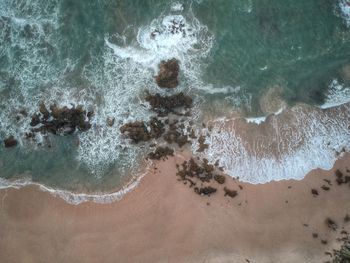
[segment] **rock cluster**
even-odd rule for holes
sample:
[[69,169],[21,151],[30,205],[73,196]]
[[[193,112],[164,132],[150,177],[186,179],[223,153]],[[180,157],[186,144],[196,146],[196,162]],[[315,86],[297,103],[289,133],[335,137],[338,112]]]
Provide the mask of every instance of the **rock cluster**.
[[[187,161],[185,161],[180,165],[177,166],[178,171],[176,175],[179,176],[179,180],[184,182],[185,184],[190,183],[189,187],[193,188],[194,192],[200,195],[205,195],[209,196],[217,192],[218,189],[210,185],[203,185],[203,183],[207,184],[212,183],[213,179],[217,184],[221,185],[225,183],[226,179],[224,175],[220,174],[219,169],[214,165],[209,164],[207,159],[205,159],[200,163],[197,162],[192,158]],[[237,196],[238,192],[230,189],[225,186],[223,189],[225,194],[223,195],[233,198]]]
[[350,176],[348,175],[344,175],[343,172],[342,173],[339,169],[335,171],[336,181],[338,185],[347,184],[349,183],[349,187],[350,185]]
[[178,122],[176,121],[169,124],[169,128],[165,134],[164,133],[163,139],[169,144],[175,143],[180,147],[181,147],[190,142],[187,135],[184,132],[184,128],[182,124],[178,125]]
[[156,118],[152,118],[148,123],[142,122],[144,121],[139,121],[127,123],[120,127],[120,130],[122,134],[123,134],[130,139],[135,143],[138,143],[142,141],[145,142],[150,140],[153,139],[159,138],[165,131],[164,127],[164,123]]
[[53,103],[48,110],[44,103],[40,103],[39,108],[39,112],[32,115],[30,124],[33,128],[30,130],[33,132],[40,132],[44,133],[48,132],[54,134],[64,135],[71,134],[78,130],[83,132],[88,130],[91,128],[90,119],[94,112],[88,112],[82,108],[84,107],[80,105],[76,107],[69,108],[65,106],[63,107],[59,107]]
[[148,154],[148,158],[152,160],[158,160],[167,158],[167,156],[173,156],[174,154],[174,150],[168,147],[157,147],[155,151]]
[[179,115],[181,115],[180,113],[175,110],[177,110],[182,108],[187,109],[192,107],[192,102],[193,104],[192,98],[180,92],[180,93],[174,95],[168,96],[162,96],[158,93],[154,95],[147,95],[145,99],[151,106],[153,111],[157,112],[158,116],[165,116],[171,113]]
[[179,64],[178,60],[174,59],[173,59],[165,61],[161,61],[160,65],[159,66],[159,73],[157,77],[156,75],[156,82],[160,88],[173,88],[177,87],[179,83],[178,80],[179,68]]

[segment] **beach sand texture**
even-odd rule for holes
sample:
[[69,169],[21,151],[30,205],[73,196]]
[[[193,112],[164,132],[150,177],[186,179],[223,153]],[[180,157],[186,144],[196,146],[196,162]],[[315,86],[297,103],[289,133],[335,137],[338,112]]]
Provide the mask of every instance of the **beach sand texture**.
[[[137,188],[119,201],[108,204],[85,203],[78,205],[71,205],[33,186],[25,187],[19,190],[13,189],[0,190],[0,248],[1,262],[241,262],[287,262],[323,262],[331,259],[324,253],[342,245],[336,239],[341,237],[340,231],[350,229],[344,221],[345,214],[350,214],[350,189],[348,185],[336,185],[335,168],[345,172],[350,166],[350,156],[346,155],[335,163],[335,167],[330,171],[314,170],[301,181],[283,181],[257,185],[241,183],[229,178],[228,187],[237,189],[239,193],[236,198],[225,197],[221,189],[210,197],[197,195],[188,186],[177,180],[175,164],[183,162],[183,156],[178,155],[165,161],[156,162]],[[328,218],[334,220],[339,228],[335,231],[331,230],[324,221]],[[331,180],[330,190],[326,191],[320,187],[327,184],[324,179]],[[319,194],[313,197],[310,189],[316,189]],[[237,184],[242,185],[241,191]],[[318,234],[317,239],[312,234]],[[323,245],[322,240],[328,243]]]

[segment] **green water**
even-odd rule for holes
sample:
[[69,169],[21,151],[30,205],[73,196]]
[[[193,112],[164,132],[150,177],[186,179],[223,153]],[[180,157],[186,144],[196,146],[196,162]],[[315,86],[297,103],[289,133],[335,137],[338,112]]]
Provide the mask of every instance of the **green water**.
[[[119,87],[124,72],[117,67],[118,61],[108,60],[113,54],[106,45],[106,39],[124,36],[126,41],[120,46],[137,46],[137,33],[140,27],[149,25],[153,19],[170,14],[172,2],[157,0],[97,0],[93,1],[79,0],[45,0],[21,1],[0,0],[0,108],[2,112],[0,126],[0,138],[13,134],[22,137],[26,128],[25,124],[16,122],[12,109],[17,109],[24,105],[34,111],[39,99],[52,97],[59,102],[65,95],[77,101],[86,101],[96,109],[97,127],[106,114],[116,114],[116,109],[106,110],[108,92]],[[311,104],[323,104],[331,80],[337,78],[341,83],[346,83],[339,71],[343,66],[350,63],[350,30],[338,13],[336,0],[230,0],[204,0],[200,1],[180,1],[184,10],[180,12],[185,18],[196,17],[201,25],[209,27],[207,33],[213,35],[213,42],[207,56],[200,60],[199,75],[203,84],[210,84],[213,90],[225,87],[240,87],[239,92],[206,92],[200,89],[192,92],[208,101],[219,100],[242,99],[241,107],[247,109],[249,115],[261,115],[259,100],[271,87],[277,85],[283,88],[283,97],[289,103],[305,102]],[[137,161],[144,151],[131,150],[126,154],[122,153],[113,159],[113,150],[110,154],[113,161],[105,165],[103,173],[91,173],[91,164],[78,158],[80,149],[75,143],[79,135],[68,138],[51,138],[51,149],[45,146],[37,147],[24,143],[15,149],[0,148],[1,177],[11,179],[27,176],[32,180],[56,187],[77,190],[111,189],[120,183],[122,177],[133,167],[138,167]],[[146,81],[130,80],[130,86],[135,82],[130,103],[134,103],[152,83],[152,71],[147,69],[144,73]],[[137,115],[138,108],[135,103],[129,110]],[[129,162],[127,166],[123,166],[134,152],[135,160]],[[62,94],[51,94],[54,89],[62,90]],[[95,146],[101,139],[97,137],[91,144]],[[108,148],[108,141],[101,142]],[[109,135],[112,140],[119,140]],[[108,130],[100,132],[109,134]],[[232,108],[237,104],[232,102]]]

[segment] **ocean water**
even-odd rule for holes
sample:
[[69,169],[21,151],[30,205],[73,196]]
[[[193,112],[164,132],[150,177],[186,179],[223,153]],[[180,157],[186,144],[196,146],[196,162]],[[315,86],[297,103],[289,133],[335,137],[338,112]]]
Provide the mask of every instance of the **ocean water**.
[[[68,195],[68,191],[79,193],[110,192],[129,180],[128,174],[138,174],[147,151],[147,145],[132,145],[121,137],[118,126],[130,121],[148,119],[151,115],[143,98],[147,91],[165,93],[154,82],[160,60],[176,57],[181,63],[180,84],[172,93],[182,91],[194,97],[193,119],[198,125],[197,133],[208,133],[207,140],[215,146],[226,140],[228,147],[224,152],[218,147],[212,147],[202,155],[212,161],[218,159],[229,175],[238,176],[249,182],[258,183],[291,178],[300,179],[310,170],[317,167],[329,168],[337,157],[336,152],[350,147],[349,123],[350,115],[347,103],[350,99],[350,4],[348,0],[282,0],[194,0],[190,1],[140,0],[15,0],[0,0],[0,139],[13,135],[20,141],[16,148],[6,149],[0,145],[0,187],[17,186],[31,182],[45,185],[46,189],[61,189],[62,195]],[[30,117],[19,116],[19,111],[25,109],[30,115],[37,111],[40,100],[48,106],[53,103],[60,105],[81,105],[95,111],[90,131],[69,136],[37,136],[35,144],[25,139],[25,134],[30,128]],[[200,123],[209,117],[214,123],[213,131],[201,130]],[[242,137],[235,129],[254,132],[261,141]],[[185,24],[184,31],[171,34],[172,21]],[[115,125],[111,128],[106,123],[107,118],[115,118]],[[244,172],[248,167],[254,167],[254,173]],[[314,157],[312,161],[303,159],[312,153]],[[292,166],[301,168],[291,174]],[[232,114],[242,119],[232,121]],[[265,116],[280,112],[270,119]],[[151,32],[158,32],[153,38]],[[88,198],[84,194],[78,198]]]

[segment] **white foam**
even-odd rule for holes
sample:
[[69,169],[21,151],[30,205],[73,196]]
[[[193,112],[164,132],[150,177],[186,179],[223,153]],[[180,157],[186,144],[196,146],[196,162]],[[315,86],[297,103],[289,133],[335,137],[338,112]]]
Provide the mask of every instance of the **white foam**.
[[135,188],[136,188],[146,174],[145,173],[133,178],[125,185],[119,190],[115,192],[109,193],[98,193],[92,194],[78,193],[74,193],[66,190],[54,189],[50,187],[37,183],[32,182],[28,179],[20,179],[13,181],[6,180],[0,177],[0,189],[5,189],[10,188],[19,189],[24,187],[33,185],[38,186],[41,190],[49,193],[56,197],[60,198],[71,204],[76,205],[86,202],[91,202],[103,204],[111,203],[117,201],[121,200],[126,194],[130,192]]
[[246,118],[247,122],[250,123],[255,123],[259,125],[260,124],[264,122],[265,122],[267,117],[265,116],[261,117],[256,117]]
[[329,108],[341,105],[346,103],[350,101],[350,87],[345,87],[344,85],[340,84],[338,80],[334,79],[329,86],[329,88],[326,100],[324,104],[320,106],[323,109]]
[[[205,26],[201,25],[191,12],[187,12],[186,15],[176,14],[163,15],[155,19],[148,25],[142,26],[138,29],[135,42],[132,36],[129,40],[127,35],[114,35],[105,39],[106,47],[103,58],[102,68],[96,69],[96,65],[101,61],[94,61],[84,69],[83,73],[86,79],[101,92],[102,103],[97,110],[93,123],[94,128],[80,135],[79,155],[78,159],[84,163],[96,174],[102,174],[105,167],[117,161],[123,164],[124,168],[129,168],[137,163],[137,158],[142,154],[144,150],[129,144],[129,142],[124,140],[116,127],[109,128],[106,124],[106,118],[115,118],[115,122],[119,125],[134,120],[147,120],[151,114],[144,106],[141,94],[145,91],[165,93],[156,86],[153,76],[157,73],[159,61],[174,58],[179,59],[186,84],[186,88],[198,87],[200,78],[200,65],[199,60],[207,55],[212,44],[212,37]],[[184,89],[183,85],[176,89]],[[178,8],[177,12],[183,11]],[[193,114],[196,115],[196,109]]]
[[[350,146],[350,132],[348,128],[349,122],[350,104],[330,109],[325,112],[305,106],[297,106],[271,118],[262,128],[259,126],[247,129],[238,120],[222,120],[213,122],[214,126],[205,141],[211,146],[201,155],[213,163],[218,159],[220,164],[230,176],[238,177],[243,181],[253,183],[262,183],[287,179],[302,179],[307,173],[316,168],[330,169],[337,158],[336,151],[341,152],[344,146],[349,152]],[[198,146],[196,142],[192,145],[194,153]]]
[[177,12],[181,11],[180,12],[184,10],[184,8],[182,4],[178,2],[174,2],[176,3],[172,3],[171,8],[171,9],[173,12]]
[[[260,125],[260,124],[265,122],[268,116],[263,116],[259,117],[255,117],[245,118],[248,123],[255,123],[259,125]],[[274,116],[281,114],[285,108],[286,107],[282,107],[276,112],[271,114],[274,115],[276,115]]]
[[339,0],[340,15],[344,20],[348,27],[349,25],[350,27],[350,1],[348,0]]

